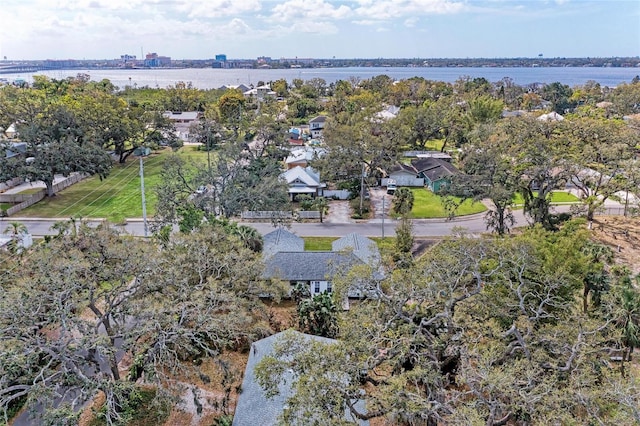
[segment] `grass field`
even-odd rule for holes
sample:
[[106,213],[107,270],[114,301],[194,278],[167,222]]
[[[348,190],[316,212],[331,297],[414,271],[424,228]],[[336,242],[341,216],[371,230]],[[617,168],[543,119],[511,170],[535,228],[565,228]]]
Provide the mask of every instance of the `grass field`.
[[[47,197],[40,202],[20,212],[20,216],[33,217],[66,217],[105,218],[114,223],[122,222],[127,217],[142,217],[142,209],[139,172],[139,158],[130,156],[124,165],[116,164],[107,179],[101,180],[96,175],[84,180],[60,192],[54,197]],[[144,159],[145,193],[148,215],[153,216],[155,209],[156,197],[154,187],[160,182],[160,173],[164,159],[171,153],[169,149],[155,153]],[[200,161],[206,162],[206,152],[197,151],[194,147],[184,147],[177,154]]]
[[305,242],[305,251],[332,251],[332,242],[339,238],[336,237],[303,237]]
[[[305,251],[332,251],[332,242],[339,238],[337,237],[303,237],[305,244]],[[377,245],[380,250],[391,250],[395,243],[395,237],[388,237],[384,238],[378,237],[373,237],[372,240],[376,242]]]
[[[572,194],[564,191],[553,191],[551,197],[551,203],[565,203],[580,202],[579,198]],[[514,202],[517,206],[518,205],[524,204],[524,200],[521,194],[517,192]],[[536,195],[538,194],[534,193]]]
[[18,194],[27,195],[38,193],[44,189],[45,188],[29,188],[31,189],[26,189],[22,191],[18,192],[20,193]]
[[[415,219],[428,218],[438,218],[447,217],[447,213],[444,208],[441,197],[423,188],[411,188],[414,195],[414,203],[410,217]],[[466,200],[455,212],[456,216],[461,216],[484,212],[486,208],[482,203],[476,202],[475,203],[470,200]]]

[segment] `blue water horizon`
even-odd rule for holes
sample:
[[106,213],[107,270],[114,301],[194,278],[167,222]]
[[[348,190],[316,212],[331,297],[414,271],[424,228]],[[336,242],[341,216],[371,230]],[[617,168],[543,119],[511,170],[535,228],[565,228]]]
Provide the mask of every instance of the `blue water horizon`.
[[81,74],[87,74],[95,81],[107,79],[121,89],[129,85],[134,87],[167,88],[180,82],[189,83],[196,89],[217,89],[223,86],[243,84],[252,85],[283,79],[290,83],[295,79],[310,80],[316,78],[324,79],[329,84],[341,80],[365,80],[380,75],[386,75],[395,81],[416,77],[420,77],[430,80],[452,83],[461,78],[484,78],[493,83],[509,77],[516,85],[525,86],[558,82],[572,87],[581,86],[590,81],[595,81],[603,87],[614,87],[624,83],[630,83],[634,77],[640,75],[640,67],[625,68],[619,67],[424,67],[345,67],[341,68],[258,69],[172,68],[115,69],[91,70],[80,69],[43,71],[18,75],[0,73],[0,77],[9,81],[20,80],[31,82],[34,75],[43,75],[56,79],[63,79]]

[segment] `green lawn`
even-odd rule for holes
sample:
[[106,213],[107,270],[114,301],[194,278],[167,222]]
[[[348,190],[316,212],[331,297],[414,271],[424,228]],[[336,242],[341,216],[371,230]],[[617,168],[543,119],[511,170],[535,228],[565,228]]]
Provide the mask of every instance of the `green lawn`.
[[[66,217],[105,218],[112,222],[117,223],[129,217],[142,217],[142,209],[139,172],[139,158],[130,156],[124,165],[116,164],[107,179],[101,180],[96,176],[84,180],[60,192],[54,197],[47,197],[40,202],[20,212],[20,216],[33,217]],[[148,216],[153,216],[155,209],[156,197],[154,188],[159,182],[162,165],[165,157],[171,153],[170,149],[153,154],[144,159],[145,191]],[[198,151],[193,147],[184,147],[177,153],[206,163],[206,152]]]
[[441,151],[444,144],[444,139],[433,139],[426,141],[424,144],[425,150],[440,151]]
[[[421,219],[422,218],[440,218],[448,216],[442,203],[442,198],[430,191],[423,188],[411,188],[414,195],[414,204],[411,213],[411,218]],[[456,216],[461,216],[484,212],[486,208],[482,203],[466,200],[455,212]]]
[[[553,191],[551,197],[551,203],[575,203],[580,201],[579,198],[572,194],[564,191]],[[524,204],[524,200],[521,194],[517,192],[514,202],[517,206],[518,205]],[[536,195],[538,194],[534,193]]]
[[19,194],[28,195],[38,193],[46,188],[31,188],[20,191]]
[[[336,237],[303,237],[305,244],[305,251],[332,251],[332,242],[339,238]],[[388,237],[384,238],[378,237],[373,237],[369,238],[376,242],[377,245],[380,250],[390,250],[394,247],[395,241],[395,237]]]
[[335,241],[338,237],[303,237],[305,244],[305,251],[332,251],[332,242]]

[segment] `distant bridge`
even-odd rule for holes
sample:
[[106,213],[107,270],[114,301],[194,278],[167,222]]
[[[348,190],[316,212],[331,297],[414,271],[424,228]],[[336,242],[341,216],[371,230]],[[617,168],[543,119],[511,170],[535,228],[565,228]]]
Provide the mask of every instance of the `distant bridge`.
[[0,74],[26,73],[30,73],[34,72],[52,70],[57,68],[47,67],[43,65],[25,64],[19,64],[21,65],[16,65],[0,66]]

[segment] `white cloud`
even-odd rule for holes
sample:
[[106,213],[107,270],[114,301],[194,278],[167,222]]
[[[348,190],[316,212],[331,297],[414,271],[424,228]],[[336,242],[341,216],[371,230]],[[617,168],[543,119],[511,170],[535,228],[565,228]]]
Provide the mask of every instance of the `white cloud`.
[[229,23],[218,28],[220,32],[227,34],[242,35],[246,34],[250,34],[252,31],[251,27],[243,20],[238,18],[233,18]]
[[353,24],[365,26],[379,25],[381,22],[382,21],[374,20],[355,20],[357,21],[352,21]]
[[370,18],[381,19],[391,19],[424,15],[439,14],[448,14],[462,12],[465,8],[465,4],[459,1],[445,0],[358,0],[359,6],[354,10],[358,15]]
[[257,13],[261,10],[262,5],[260,0],[244,0],[240,1],[236,0],[194,0],[185,3],[176,9],[180,11],[187,13],[190,18],[215,18],[227,16],[234,16],[249,13]]
[[404,25],[407,27],[411,28],[415,27],[419,20],[417,17],[410,17],[404,21]]
[[296,33],[300,32],[304,33],[327,34],[334,34],[338,32],[338,28],[333,24],[329,22],[309,21],[305,22],[298,22],[294,23],[291,27],[291,32]]
[[347,18],[352,15],[352,10],[349,6],[343,5],[336,6],[327,1],[321,0],[289,0],[277,5],[272,8],[270,19],[282,22],[298,20],[310,20],[308,21],[327,19],[339,20]]

